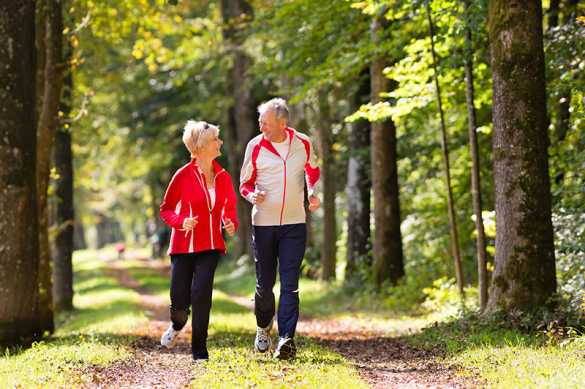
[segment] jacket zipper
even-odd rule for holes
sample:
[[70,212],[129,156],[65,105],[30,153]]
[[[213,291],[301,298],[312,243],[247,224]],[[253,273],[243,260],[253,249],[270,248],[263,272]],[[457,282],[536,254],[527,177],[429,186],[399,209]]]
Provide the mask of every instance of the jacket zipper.
[[[209,226],[210,234],[211,250],[215,249],[214,241],[213,228],[212,211],[213,207],[211,205],[211,201],[206,182],[206,180],[201,178],[196,169],[195,174],[198,181],[203,188],[206,199],[207,206],[209,213]],[[213,183],[215,188],[216,188],[215,182],[218,175],[224,171],[222,170],[215,174]],[[216,200],[217,198],[217,188],[216,190]],[[203,174],[200,175],[203,176]]]
[[283,195],[281,211],[280,216],[280,225],[282,225],[283,219],[283,215],[285,204],[286,195],[287,177],[287,166],[286,162],[287,162],[291,147],[292,143],[292,135],[290,135],[287,131],[287,134],[290,138],[286,156],[285,157],[285,158],[280,157],[283,161],[284,175],[284,184]]

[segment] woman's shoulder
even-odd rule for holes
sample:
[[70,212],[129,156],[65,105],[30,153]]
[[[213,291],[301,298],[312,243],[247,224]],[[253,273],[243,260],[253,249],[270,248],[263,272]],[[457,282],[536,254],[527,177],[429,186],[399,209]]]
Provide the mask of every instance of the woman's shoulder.
[[190,170],[189,169],[192,164],[190,161],[189,163],[187,163],[176,170],[172,177],[172,181],[174,181],[181,178],[187,176]]
[[232,179],[231,176],[228,171],[224,168],[216,161],[214,161],[214,167],[216,176],[216,180],[223,181],[227,183],[232,183]]

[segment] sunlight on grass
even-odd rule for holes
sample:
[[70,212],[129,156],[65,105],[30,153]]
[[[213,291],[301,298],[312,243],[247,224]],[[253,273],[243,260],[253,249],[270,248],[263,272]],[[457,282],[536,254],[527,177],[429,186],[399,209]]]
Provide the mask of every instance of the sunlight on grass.
[[461,368],[470,375],[472,373],[489,383],[489,387],[508,388],[582,388],[585,381],[585,337],[565,339],[559,344],[545,344],[543,337],[536,334],[526,334],[513,329],[503,328],[484,319],[460,319],[452,318],[451,321],[427,328],[417,334],[405,338],[405,340],[417,346],[429,348],[439,347],[446,351],[444,362]]
[[203,366],[195,366],[197,377],[191,387],[198,388],[253,387],[266,388],[368,388],[367,384],[360,379],[357,373],[344,358],[332,352],[322,349],[305,338],[299,338],[298,345],[300,351],[296,360],[289,362],[275,360],[269,355],[256,354],[252,349],[253,334],[240,335],[229,332],[215,335],[210,343],[210,362]]
[[74,289],[76,293],[74,300],[75,312],[58,316],[56,322],[57,330],[53,336],[35,344],[29,349],[9,349],[0,359],[0,387],[13,387],[17,386],[30,387],[68,387],[82,383],[83,379],[79,372],[81,368],[93,365],[105,366],[117,360],[128,358],[131,350],[129,344],[133,338],[122,335],[132,328],[146,322],[145,316],[137,305],[138,297],[134,292],[120,287],[115,280],[104,273],[104,263],[96,251],[88,250],[74,253],[75,282]]
[[453,358],[453,362],[477,372],[490,383],[490,386],[498,388],[582,388],[585,381],[585,337],[581,337],[570,343],[567,347],[551,346],[538,347],[521,344],[499,347],[485,346],[469,349]]

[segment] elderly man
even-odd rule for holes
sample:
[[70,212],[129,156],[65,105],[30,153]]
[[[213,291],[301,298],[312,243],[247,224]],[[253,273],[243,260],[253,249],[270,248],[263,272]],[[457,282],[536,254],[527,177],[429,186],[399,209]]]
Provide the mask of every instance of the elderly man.
[[254,205],[252,211],[252,241],[256,266],[255,312],[257,324],[257,332],[254,345],[257,351],[263,353],[269,350],[271,346],[270,332],[275,314],[275,297],[273,291],[278,266],[281,287],[277,319],[279,339],[274,355],[277,359],[290,359],[296,356],[294,337],[299,314],[299,282],[300,268],[306,246],[306,219],[304,205],[304,188],[306,182],[309,199],[309,210],[314,211],[319,207],[320,201],[315,192],[315,187],[320,175],[320,169],[316,166],[314,149],[308,136],[288,127],[289,112],[285,101],[279,98],[275,98],[258,106],[260,134],[248,142],[240,178],[240,194]]

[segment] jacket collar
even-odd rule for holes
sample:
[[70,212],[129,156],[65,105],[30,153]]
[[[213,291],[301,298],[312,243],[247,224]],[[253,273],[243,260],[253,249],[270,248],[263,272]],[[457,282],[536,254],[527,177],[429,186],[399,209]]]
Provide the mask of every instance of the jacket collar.
[[[215,172],[215,177],[216,177],[225,170],[215,159],[212,161],[212,165]],[[194,171],[198,173],[199,175],[203,175],[203,173],[198,163],[196,158],[191,158],[191,160],[190,164],[194,167]]]
[[[264,147],[271,152],[276,155],[280,157],[281,157],[277,150],[276,150],[271,142],[263,135],[261,140],[260,145]],[[294,137],[295,131],[295,130],[289,127],[286,127],[285,130],[288,135],[288,142],[289,150],[292,143]]]

